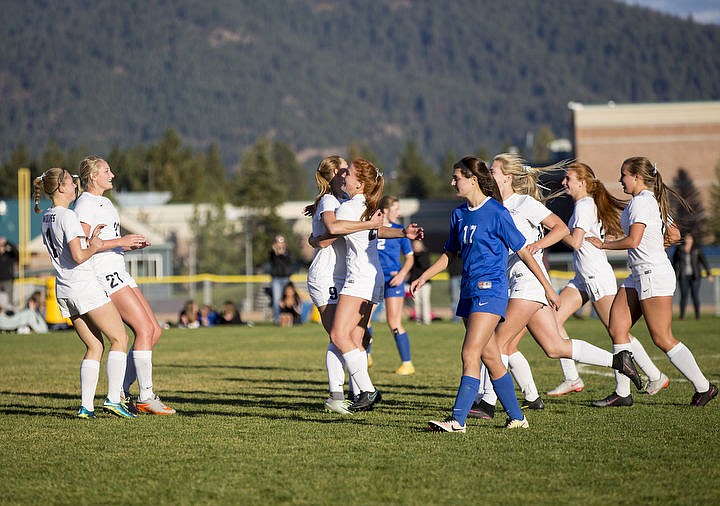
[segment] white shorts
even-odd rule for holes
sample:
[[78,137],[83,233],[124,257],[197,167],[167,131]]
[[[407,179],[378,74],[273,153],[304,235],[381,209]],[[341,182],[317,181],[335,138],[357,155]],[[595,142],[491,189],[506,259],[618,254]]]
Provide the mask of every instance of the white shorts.
[[590,301],[595,302],[607,296],[614,296],[617,292],[617,283],[615,277],[599,276],[590,276],[586,277],[577,275],[566,285],[573,288],[588,295]]
[[110,302],[110,299],[106,291],[98,283],[94,281],[84,283],[73,288],[73,293],[71,297],[58,297],[57,301],[63,318],[68,318],[85,314],[92,310],[102,306]]
[[138,286],[133,277],[124,269],[118,270],[97,271],[97,279],[107,292],[110,296],[111,295],[123,288],[127,286],[134,288]]
[[676,278],[673,270],[655,266],[641,267],[637,271],[633,270],[628,278],[624,280],[621,286],[628,289],[633,289],[637,292],[639,300],[642,300],[653,297],[666,296],[673,296],[676,288]]
[[380,268],[372,279],[365,276],[353,276],[346,279],[340,293],[346,295],[358,297],[378,305],[382,301],[385,287],[383,271]]
[[337,304],[344,280],[334,279],[318,279],[312,280],[308,279],[307,289],[310,297],[314,305],[319,308],[324,306]]
[[520,299],[534,301],[538,302],[544,305],[549,305],[546,297],[544,288],[535,276],[531,273],[521,271],[515,272],[510,276],[508,289],[509,299]]

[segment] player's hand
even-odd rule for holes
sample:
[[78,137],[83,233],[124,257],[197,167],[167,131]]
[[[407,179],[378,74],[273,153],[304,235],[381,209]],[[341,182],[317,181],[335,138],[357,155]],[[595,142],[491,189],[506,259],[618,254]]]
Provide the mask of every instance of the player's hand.
[[546,297],[550,306],[557,311],[559,310],[560,306],[560,301],[559,296],[555,290],[551,288],[545,290]]
[[404,229],[405,235],[408,239],[415,240],[422,240],[424,237],[424,229],[415,223],[412,223]]

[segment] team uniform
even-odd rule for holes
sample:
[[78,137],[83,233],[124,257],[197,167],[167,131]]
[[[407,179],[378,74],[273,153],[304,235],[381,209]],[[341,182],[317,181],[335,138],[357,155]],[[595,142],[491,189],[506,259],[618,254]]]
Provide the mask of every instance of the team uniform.
[[[358,297],[376,304],[381,303],[384,285],[384,279],[377,248],[377,230],[366,230],[351,233],[345,236],[347,249],[346,264],[346,278],[340,293],[346,295]],[[358,194],[338,207],[336,214],[337,220],[360,221],[366,207],[364,194]]]
[[104,289],[98,282],[93,267],[94,256],[81,264],[77,264],[73,259],[67,244],[79,236],[84,249],[86,245],[86,237],[77,215],[71,210],[61,206],[57,206],[46,210],[42,216],[41,226],[43,241],[50,255],[52,264],[56,272],[56,294],[61,313],[64,318],[83,315],[110,302],[108,295]]
[[[120,238],[121,234],[119,214],[110,200],[106,197],[84,192],[77,199],[74,208],[81,222],[90,225],[90,234],[100,224],[106,224],[98,236],[103,240],[111,240]],[[138,286],[135,280],[126,270],[124,259],[124,251],[120,246],[113,249],[96,253],[93,258],[94,268],[98,279],[110,295],[127,286],[133,288]]]
[[497,201],[489,197],[477,207],[471,209],[466,202],[452,212],[449,236],[445,244],[444,249],[461,257],[463,266],[461,283],[460,298],[456,312],[457,316],[467,318],[472,312],[484,312],[496,314],[504,319],[508,298],[508,280],[506,273],[508,262],[508,250],[519,251],[525,244],[525,238],[515,225],[508,211]]
[[673,296],[676,286],[676,277],[670,261],[664,249],[664,225],[658,204],[652,192],[644,189],[632,199],[621,215],[621,224],[623,231],[627,236],[632,223],[642,223],[646,225],[641,241],[637,248],[628,249],[628,267],[630,271],[629,277],[622,283],[622,287],[634,289],[637,293],[640,300],[657,296]]
[[[584,239],[580,248],[573,253],[573,264],[575,276],[567,285],[587,294],[591,301],[595,302],[606,296],[614,296],[617,292],[617,285],[612,267],[608,261],[605,250],[601,250]],[[596,204],[592,197],[588,196],[578,200],[575,204],[574,210],[568,224],[571,233],[576,227],[585,231],[585,237],[595,237],[604,240],[604,232],[602,224],[598,217]]]
[[[340,291],[344,284],[346,273],[345,265],[346,249],[345,239],[340,238],[332,243],[329,247],[316,249],[314,257],[308,271],[308,291],[312,301],[318,308],[331,304],[337,304]],[[325,235],[327,230],[322,217],[324,212],[335,212],[340,206],[339,200],[331,194],[326,194],[321,197],[312,221],[312,236],[319,237]]]
[[[400,260],[400,253],[406,257],[413,254],[412,244],[408,238],[379,239],[377,241],[377,247],[381,266],[383,271],[385,283],[384,288],[384,298],[397,297],[405,298],[405,290],[404,283],[394,287],[389,284],[393,277],[399,272],[402,267]],[[391,223],[390,228],[403,229],[402,225],[395,223]]]

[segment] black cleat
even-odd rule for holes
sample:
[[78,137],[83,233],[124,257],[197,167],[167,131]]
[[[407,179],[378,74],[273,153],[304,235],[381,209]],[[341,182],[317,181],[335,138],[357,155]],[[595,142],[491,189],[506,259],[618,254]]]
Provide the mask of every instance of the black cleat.
[[613,359],[612,368],[620,372],[629,378],[630,378],[638,390],[641,390],[643,386],[642,380],[633,362],[631,353],[627,350],[623,350],[613,355]]
[[696,392],[693,396],[690,405],[694,407],[702,407],[704,406],[718,395],[718,389],[716,385],[710,383],[709,389],[705,392]]
[[532,401],[524,400],[521,404],[521,409],[540,410],[544,409],[544,403],[540,396],[538,398]]
[[350,405],[348,409],[353,412],[362,411],[368,411],[372,410],[375,404],[379,403],[383,399],[380,393],[377,389],[373,392],[361,392],[357,399]]
[[595,407],[617,407],[632,406],[633,400],[631,395],[624,397],[618,395],[618,394],[614,392],[604,399],[592,401],[591,405]]
[[495,413],[495,406],[490,404],[483,400],[478,401],[480,402],[474,402],[467,416],[471,418],[482,419],[488,420],[493,418]]

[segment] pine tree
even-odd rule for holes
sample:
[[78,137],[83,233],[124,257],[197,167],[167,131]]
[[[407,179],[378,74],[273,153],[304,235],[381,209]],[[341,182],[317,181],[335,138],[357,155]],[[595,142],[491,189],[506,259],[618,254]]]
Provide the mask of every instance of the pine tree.
[[711,210],[708,221],[708,231],[713,237],[713,242],[716,244],[720,243],[720,160],[715,167],[715,180],[710,189],[710,194]]
[[688,212],[676,199],[671,199],[672,216],[682,233],[689,231],[693,231],[697,238],[702,238],[705,233],[707,218],[700,193],[694,184],[688,172],[683,168],[679,168],[677,173],[673,180],[673,188],[686,202],[690,207],[692,211]]

